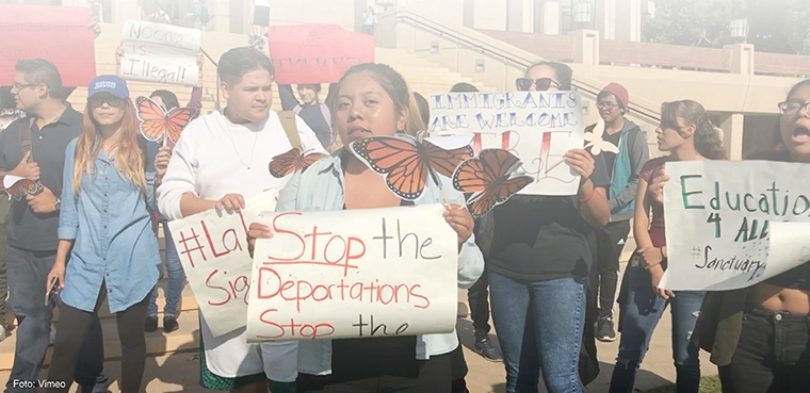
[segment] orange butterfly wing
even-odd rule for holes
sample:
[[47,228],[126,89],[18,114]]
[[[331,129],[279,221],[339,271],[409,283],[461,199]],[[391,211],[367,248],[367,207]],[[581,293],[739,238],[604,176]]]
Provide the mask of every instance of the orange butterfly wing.
[[272,159],[269,165],[270,174],[278,179],[289,175],[297,171],[305,171],[310,165],[326,155],[319,153],[313,153],[302,155],[297,148],[292,148],[291,150],[276,156]]
[[422,147],[421,151],[423,158],[427,160],[430,164],[431,169],[444,176],[450,178],[458,166],[464,161],[473,157],[473,151],[472,147],[468,146],[447,150],[441,148],[426,140],[421,141]]
[[425,140],[419,140],[410,136],[401,135],[396,137],[382,136],[370,137],[355,141],[351,145],[352,150],[361,158],[367,162],[371,168],[377,172],[385,175],[386,183],[391,190],[403,199],[414,200],[420,197],[430,176],[440,174],[450,177],[457,166],[463,161],[472,156],[472,148],[468,146],[450,150],[443,149]]
[[414,200],[421,196],[427,181],[428,167],[420,160],[419,149],[416,140],[412,138],[388,137],[379,136],[365,138],[352,142],[351,148],[359,157],[366,161],[373,170],[384,175],[389,189],[402,198],[409,200]]
[[511,176],[514,170],[520,163],[519,159],[507,151],[499,149],[485,149],[480,152],[478,157],[467,160],[460,165],[453,175],[453,184],[456,189],[465,193],[473,194],[468,198],[468,207],[472,215],[477,217],[482,215],[497,205],[504,202],[523,188],[532,183],[534,179],[529,176]]
[[143,136],[149,141],[158,142],[163,139],[165,132],[165,112],[161,106],[149,98],[145,97],[138,97],[136,100],[137,109],[136,113],[140,123],[140,130]]
[[182,131],[196,115],[196,111],[189,108],[175,108],[165,115],[164,124],[166,134],[172,142],[176,143],[179,139]]

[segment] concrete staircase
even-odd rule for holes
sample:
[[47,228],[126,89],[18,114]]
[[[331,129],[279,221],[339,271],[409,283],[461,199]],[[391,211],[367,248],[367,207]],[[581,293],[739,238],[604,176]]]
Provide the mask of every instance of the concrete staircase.
[[[388,64],[403,75],[412,91],[418,92],[426,96],[432,93],[447,92],[454,83],[463,82],[471,83],[483,90],[493,90],[495,89],[453,71],[448,68],[400,49],[376,48],[376,62]],[[114,54],[119,42],[120,26],[104,24],[102,28],[102,33],[95,41],[97,74],[115,74],[117,70]],[[205,32],[203,36],[203,48],[216,62],[227,49],[247,44],[247,37],[243,35],[217,32]],[[190,97],[191,87],[136,81],[128,81],[131,97],[147,96],[156,89],[167,89],[176,93],[181,105],[185,105]],[[203,82],[202,113],[208,113],[216,108],[217,89],[216,66],[206,58],[203,67]],[[77,110],[84,110],[87,97],[87,88],[78,88],[67,98]],[[278,91],[274,89],[273,107],[277,110],[281,109]],[[320,98],[325,98],[327,89],[325,85]],[[220,104],[224,106],[224,99],[220,99]]]

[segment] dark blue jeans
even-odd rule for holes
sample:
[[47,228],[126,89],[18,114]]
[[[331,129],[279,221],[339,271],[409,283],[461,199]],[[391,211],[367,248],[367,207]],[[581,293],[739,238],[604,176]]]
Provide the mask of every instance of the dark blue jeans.
[[[164,222],[165,252],[165,262],[168,278],[167,286],[165,292],[164,316],[170,316],[177,317],[179,304],[183,286],[185,279],[184,271],[172,237],[166,222]],[[148,316],[157,316],[158,312],[157,302],[158,288],[158,284],[156,284],[151,293],[147,313]]]
[[583,392],[578,375],[578,365],[585,311],[585,278],[566,278],[542,281],[529,281],[517,280],[489,271],[489,278],[493,318],[503,354],[507,377],[506,393],[536,393],[541,369],[545,384],[549,392]]
[[699,291],[675,291],[675,297],[668,301],[660,297],[653,291],[649,273],[642,267],[630,265],[625,276],[627,291],[620,304],[620,326],[621,338],[615,367],[611,379],[610,392],[632,392],[637,371],[648,349],[651,336],[666,307],[671,304],[672,324],[672,339],[673,357],[677,375],[676,380],[677,392],[698,392],[700,373],[698,346],[690,340],[706,293]]

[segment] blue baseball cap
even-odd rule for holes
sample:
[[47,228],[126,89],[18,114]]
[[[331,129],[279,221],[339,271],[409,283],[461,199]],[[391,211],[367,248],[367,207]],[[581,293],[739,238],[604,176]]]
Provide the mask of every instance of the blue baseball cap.
[[126,82],[118,76],[112,75],[102,75],[93,79],[88,86],[88,98],[100,93],[108,93],[116,97],[123,99],[129,98],[129,91]]

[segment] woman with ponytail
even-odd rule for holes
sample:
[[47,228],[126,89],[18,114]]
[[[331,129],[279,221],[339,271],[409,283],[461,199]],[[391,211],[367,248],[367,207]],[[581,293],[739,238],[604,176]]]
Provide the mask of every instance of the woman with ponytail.
[[671,154],[651,160],[642,169],[639,181],[633,227],[637,248],[625,273],[621,293],[618,300],[620,307],[619,329],[621,336],[619,351],[611,381],[610,392],[632,392],[636,373],[648,348],[653,331],[667,306],[672,305],[672,331],[673,357],[677,374],[676,383],[678,392],[698,392],[700,376],[698,346],[690,341],[705,293],[700,291],[677,291],[659,290],[658,286],[667,264],[663,203],[661,193],[650,193],[649,186],[652,178],[662,171],[666,162],[712,159],[723,159],[725,155],[719,130],[711,123],[701,103],[690,100],[662,103],[661,124],[656,130],[659,149]]
[[158,280],[160,259],[157,238],[152,228],[149,210],[154,206],[154,166],[152,160],[158,149],[158,145],[147,143],[140,135],[134,108],[125,82],[116,76],[99,76],[89,84],[87,108],[84,114],[84,132],[66,148],[58,232],[59,240],[55,263],[48,277],[48,288],[61,288],[60,319],[48,379],[56,388],[48,391],[68,392],[84,339],[103,302],[107,297],[110,310],[116,317],[122,350],[120,392],[140,392],[146,349],[143,329],[150,292]]

